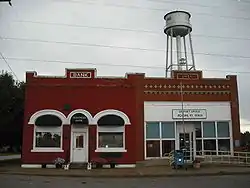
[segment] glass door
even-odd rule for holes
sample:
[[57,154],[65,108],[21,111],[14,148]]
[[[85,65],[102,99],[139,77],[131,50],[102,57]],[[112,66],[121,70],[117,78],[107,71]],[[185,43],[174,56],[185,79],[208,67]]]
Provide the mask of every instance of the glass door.
[[179,133],[179,146],[180,150],[184,150],[184,160],[193,160],[193,132],[189,133]]

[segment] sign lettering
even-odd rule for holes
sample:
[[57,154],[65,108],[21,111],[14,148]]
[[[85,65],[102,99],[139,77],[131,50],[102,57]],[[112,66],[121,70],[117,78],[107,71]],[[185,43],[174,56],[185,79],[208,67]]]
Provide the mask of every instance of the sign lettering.
[[186,73],[188,74],[182,73],[177,73],[177,79],[188,79],[195,80],[199,79],[199,78],[198,74],[194,74]]
[[91,78],[91,72],[70,72],[70,78]]
[[73,115],[70,121],[72,125],[73,124],[83,124],[87,125],[89,123],[87,118],[84,114],[80,113],[76,113],[78,114]]
[[187,109],[181,110],[183,109],[173,109],[172,112],[172,118],[175,119],[183,119],[181,118],[188,119],[206,119],[207,117],[207,113],[205,109]]

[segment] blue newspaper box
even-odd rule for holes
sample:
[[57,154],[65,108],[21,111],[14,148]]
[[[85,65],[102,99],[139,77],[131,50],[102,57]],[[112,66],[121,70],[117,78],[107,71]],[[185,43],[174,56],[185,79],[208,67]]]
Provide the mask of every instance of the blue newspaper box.
[[184,152],[181,150],[175,150],[174,155],[174,162],[175,166],[183,166],[184,164]]

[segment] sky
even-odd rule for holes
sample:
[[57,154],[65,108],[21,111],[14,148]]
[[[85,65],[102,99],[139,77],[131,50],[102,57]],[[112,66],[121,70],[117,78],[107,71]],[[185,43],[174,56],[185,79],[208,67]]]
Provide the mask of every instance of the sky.
[[[163,32],[164,24],[163,16],[169,11],[178,10],[184,10],[191,13],[192,35],[196,66],[196,70],[203,70],[204,77],[224,77],[230,74],[237,75],[239,92],[241,127],[242,131],[250,130],[250,115],[248,109],[250,105],[250,85],[248,81],[250,77],[250,38],[249,34],[250,26],[250,0],[131,0],[12,0],[12,8],[6,3],[0,3],[0,51],[6,59],[19,80],[25,80],[25,71],[36,71],[40,75],[64,75],[66,68],[97,68],[98,76],[124,76],[126,72],[144,72],[147,76],[160,77],[165,75],[165,61],[166,37]],[[0,70],[10,70],[6,63],[0,58]]]

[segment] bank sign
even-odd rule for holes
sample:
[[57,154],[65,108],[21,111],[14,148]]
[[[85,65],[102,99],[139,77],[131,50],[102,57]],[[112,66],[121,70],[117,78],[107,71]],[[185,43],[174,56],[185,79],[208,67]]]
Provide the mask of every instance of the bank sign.
[[184,116],[184,119],[206,119],[207,117],[207,113],[205,109],[183,109],[185,110],[179,109],[173,109],[172,112],[172,118],[175,119],[183,119]]

